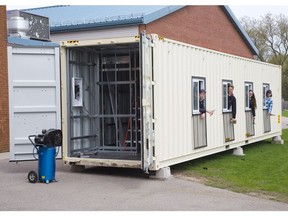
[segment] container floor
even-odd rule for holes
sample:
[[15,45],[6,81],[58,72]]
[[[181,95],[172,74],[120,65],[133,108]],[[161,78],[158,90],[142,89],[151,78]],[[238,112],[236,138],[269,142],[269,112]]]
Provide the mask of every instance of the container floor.
[[88,158],[103,159],[111,159],[128,160],[141,160],[141,155],[136,153],[126,152],[99,152],[92,155],[84,155],[80,157],[84,158]]

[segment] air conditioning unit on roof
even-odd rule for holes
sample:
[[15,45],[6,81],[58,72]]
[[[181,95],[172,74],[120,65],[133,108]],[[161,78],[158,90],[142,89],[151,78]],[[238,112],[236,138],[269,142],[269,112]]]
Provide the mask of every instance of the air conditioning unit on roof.
[[11,11],[7,11],[7,28],[9,36],[15,37],[28,38],[45,41],[50,41],[50,35],[49,18],[47,17],[37,15],[18,10],[13,10]]

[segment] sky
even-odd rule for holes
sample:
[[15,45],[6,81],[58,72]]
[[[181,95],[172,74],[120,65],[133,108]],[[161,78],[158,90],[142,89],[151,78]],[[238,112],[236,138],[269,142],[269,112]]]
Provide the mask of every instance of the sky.
[[238,19],[245,16],[256,18],[258,19],[259,18],[262,16],[263,16],[268,13],[275,15],[284,14],[282,15],[288,16],[288,3],[287,1],[287,5],[256,5],[258,6],[252,5],[241,5],[239,6],[229,5],[230,9],[232,10],[234,14]]
[[[211,4],[228,5],[238,19],[245,16],[256,18],[263,16],[268,13],[276,15],[283,14],[288,16],[288,2],[283,0],[253,0],[255,1],[242,0],[240,2],[235,0],[187,0],[159,0],[155,1],[151,0],[147,0],[141,2],[141,4],[150,5],[157,4],[161,5],[165,5],[172,4],[172,5],[179,4],[190,4],[207,5]],[[49,4],[41,2],[38,0],[26,0],[24,4],[22,0],[0,0],[0,4],[7,4],[7,10],[19,9],[46,6],[57,5],[62,4],[79,4],[79,1],[75,1],[71,0],[70,1],[64,0],[49,0]],[[92,4],[119,5],[119,1],[115,0],[108,0],[102,1],[98,0],[94,1],[88,0],[81,0],[81,4]],[[136,2],[129,0],[121,0],[121,4],[132,5],[130,4],[140,4]]]

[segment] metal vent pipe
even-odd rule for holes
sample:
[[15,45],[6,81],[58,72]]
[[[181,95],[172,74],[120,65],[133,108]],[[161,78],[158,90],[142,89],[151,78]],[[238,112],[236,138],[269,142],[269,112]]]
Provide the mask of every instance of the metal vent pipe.
[[12,17],[7,21],[7,25],[8,35],[13,37],[28,38],[30,38],[25,34],[28,32],[29,28],[29,21],[24,19],[23,17]]

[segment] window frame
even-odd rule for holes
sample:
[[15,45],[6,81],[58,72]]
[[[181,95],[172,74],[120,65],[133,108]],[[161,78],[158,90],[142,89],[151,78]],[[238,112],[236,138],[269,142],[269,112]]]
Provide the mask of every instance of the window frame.
[[[245,81],[244,86],[244,92],[245,96],[244,94],[245,100],[244,98],[245,104],[244,102],[245,110],[245,111],[249,111],[252,109],[250,108],[249,107],[249,90],[255,91],[253,89],[254,85],[253,87],[253,82]],[[246,89],[247,85],[248,87],[248,91],[246,91]],[[250,85],[251,87],[250,89],[249,87]]]
[[[196,115],[200,115],[200,114],[199,94],[200,89],[202,89],[206,90],[206,86],[205,88],[206,83],[206,79],[203,77],[196,77],[192,76],[191,81],[192,85],[191,92],[192,98],[191,96],[192,112],[192,116]],[[194,87],[194,83],[197,83],[198,86],[196,94],[197,102],[197,109],[194,109],[195,101],[194,102],[195,96]]]
[[[230,109],[228,109],[228,84],[233,84],[233,81],[231,80],[222,80],[222,90],[221,94],[222,102],[222,113],[228,113],[233,111]],[[224,86],[226,86],[226,95],[222,94],[224,93]],[[225,99],[223,98],[226,98],[226,104],[225,102],[226,107],[224,107],[224,101]]]

